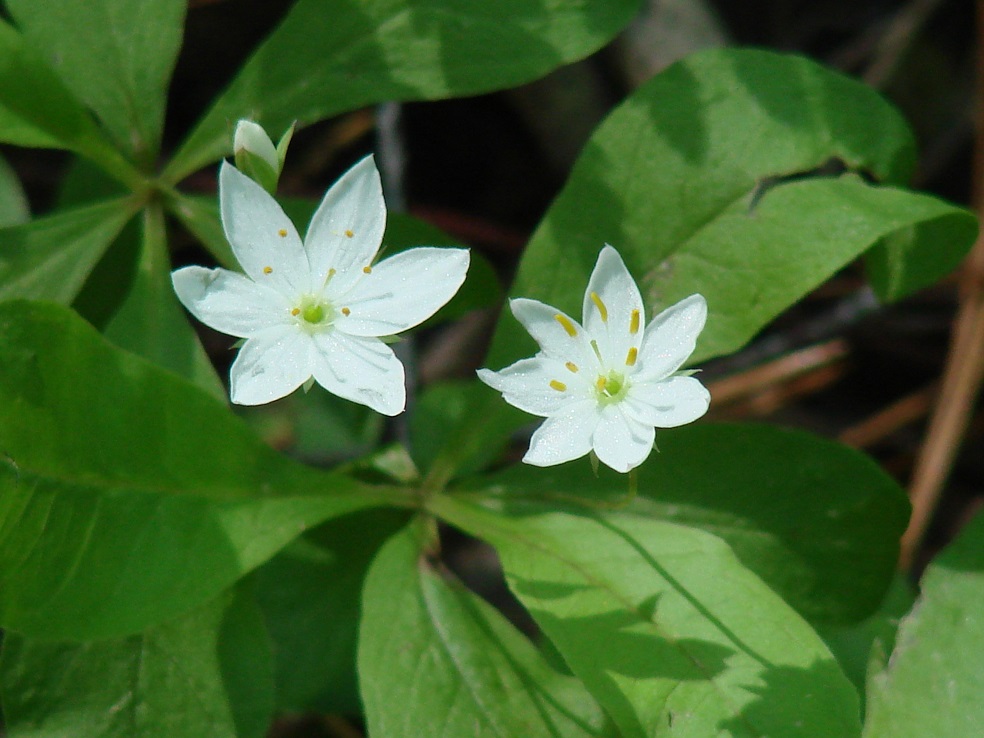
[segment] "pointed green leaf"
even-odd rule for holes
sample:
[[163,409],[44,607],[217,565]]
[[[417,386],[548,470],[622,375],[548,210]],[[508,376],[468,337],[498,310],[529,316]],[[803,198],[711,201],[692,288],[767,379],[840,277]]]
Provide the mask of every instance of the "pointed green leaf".
[[86,279],[104,252],[135,213],[133,203],[125,199],[117,199],[61,212],[23,224],[0,229],[0,299],[26,298],[36,300],[50,300],[68,304],[78,295]]
[[478,738],[506,736],[572,738],[609,735],[600,710],[580,683],[551,669],[530,642],[497,611],[465,588],[423,550],[422,531],[414,524],[385,544],[370,568],[365,587],[358,656],[361,689],[370,733],[375,738],[455,738],[466,735]]
[[274,646],[278,710],[286,712],[313,712],[355,714],[361,711],[356,674],[356,647],[363,583],[370,563],[382,544],[407,523],[407,513],[393,510],[371,510],[330,521],[296,540],[256,572],[257,598],[263,611]]
[[639,0],[555,0],[547,5],[518,0],[478,3],[468,0],[368,0],[357,3],[326,0],[299,0],[273,34],[262,44],[177,153],[166,173],[175,181],[232,151],[231,122],[248,116],[270,131],[284,130],[296,120],[301,126],[350,110],[385,101],[435,99],[468,95],[515,86],[590,54],[606,42],[633,17]]
[[222,404],[175,375],[111,345],[72,312],[54,305],[14,302],[0,305],[0,496],[0,625],[36,638],[89,639],[130,634],[184,612],[209,599],[267,559],[309,527],[345,513],[391,501],[404,503],[403,496],[298,465],[261,444]]
[[33,0],[6,0],[6,4],[28,43],[37,48],[75,96],[95,112],[120,146],[140,161],[151,164],[159,150],[168,83],[181,42],[186,0],[88,0],[83,3],[72,0],[46,0],[43,13]]
[[[851,622],[867,616],[879,605],[896,569],[900,538],[907,524],[910,508],[906,492],[871,459],[848,447],[803,432],[764,425],[703,423],[658,432],[659,452],[637,470],[639,496],[624,513],[701,528],[725,540],[742,563],[758,575],[812,622]],[[583,460],[544,469],[518,465],[484,479],[471,479],[467,486],[509,501],[530,501],[540,509],[553,504],[620,505],[628,500],[627,478],[604,467],[594,476]]]
[[107,338],[120,347],[140,355],[188,379],[221,401],[226,399],[226,391],[186,316],[177,301],[170,278],[171,265],[168,253],[162,212],[158,206],[151,205],[144,209],[142,222],[143,228],[140,260],[136,274],[127,296],[103,330]]
[[273,708],[273,684],[270,648],[259,612],[247,587],[236,588],[180,617],[155,626],[142,633],[115,639],[79,643],[34,641],[8,633],[0,662],[0,683],[10,738],[69,736],[76,738],[131,738],[161,736],[172,738],[261,738],[266,734]]
[[945,736],[949,738],[979,738],[984,720],[984,665],[981,658],[984,646],[984,515],[978,514],[962,533],[928,568],[921,582],[921,593],[911,613],[902,621],[894,651],[885,670],[869,681],[869,715],[864,731],[865,738],[923,738],[927,736]]
[[768,736],[772,738],[850,738],[860,734],[857,694],[815,632],[763,582],[742,566],[722,540],[696,529],[623,515],[497,514],[448,498],[436,498],[430,508],[447,521],[492,543],[500,555],[508,583],[577,675],[612,716],[626,738],[642,738],[655,735],[688,738],[715,736]]
[[0,157],[0,228],[6,227],[23,223],[30,219],[30,213],[27,199],[17,175],[4,158]]

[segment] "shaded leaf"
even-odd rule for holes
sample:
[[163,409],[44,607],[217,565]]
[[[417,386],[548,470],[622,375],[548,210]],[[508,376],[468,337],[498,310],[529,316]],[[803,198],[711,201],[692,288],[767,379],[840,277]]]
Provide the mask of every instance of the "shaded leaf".
[[23,223],[30,219],[30,213],[27,199],[17,175],[4,158],[0,157],[0,228],[6,227]]
[[416,738],[473,736],[477,738],[507,736],[572,738],[609,735],[602,712],[577,680],[552,671],[531,643],[493,608],[466,589],[427,555],[421,529],[415,525],[390,539],[374,560],[366,580],[358,656],[361,688],[370,734],[377,738],[412,736]]
[[406,497],[295,464],[264,446],[222,404],[171,373],[112,346],[72,312],[54,305],[12,302],[0,307],[0,452],[0,625],[36,638],[81,640],[130,634],[180,614],[209,599],[267,559],[309,527],[341,514],[391,501],[404,505]]
[[277,30],[262,44],[176,154],[166,173],[175,181],[232,151],[232,122],[247,116],[273,131],[283,130],[296,120],[302,126],[350,110],[385,101],[438,99],[513,87],[592,53],[607,41],[632,18],[639,0],[556,0],[547,4],[515,0],[481,3],[463,0],[298,0]]
[[238,587],[176,619],[155,626],[142,633],[115,639],[79,643],[31,641],[11,633],[6,638],[0,663],[0,681],[11,738],[51,738],[58,735],[76,738],[134,738],[138,736],[167,736],[171,738],[262,738],[266,733],[273,709],[273,679],[269,645],[259,612],[247,588]]
[[510,516],[497,514],[448,498],[436,498],[430,508],[446,520],[493,544],[500,556],[509,585],[577,675],[611,715],[626,738],[656,735],[695,738],[713,735],[818,738],[859,736],[858,697],[824,644],[801,618],[760,580],[742,566],[721,540],[695,528],[619,515],[577,516],[558,512]]

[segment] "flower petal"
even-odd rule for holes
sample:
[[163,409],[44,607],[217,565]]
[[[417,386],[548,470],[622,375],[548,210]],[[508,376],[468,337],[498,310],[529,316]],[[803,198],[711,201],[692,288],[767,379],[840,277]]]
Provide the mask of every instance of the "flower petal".
[[237,124],[234,134],[234,152],[237,153],[243,149],[259,157],[268,164],[275,173],[280,170],[279,158],[275,146],[266,131],[258,124],[250,120],[242,119]]
[[655,430],[652,426],[640,423],[626,416],[619,404],[606,406],[600,413],[600,418],[592,437],[592,445],[600,461],[616,471],[624,473],[640,465],[651,453],[655,439]]
[[329,269],[336,269],[336,274],[332,277],[334,289],[346,290],[362,275],[362,269],[371,264],[381,244],[385,228],[386,212],[380,178],[372,156],[364,158],[345,173],[327,192],[309,224],[305,240],[305,246],[313,274],[320,284],[327,278]]
[[219,195],[222,221],[226,236],[238,261],[248,276],[259,284],[269,286],[291,297],[311,291],[310,267],[300,238],[293,224],[275,200],[261,186],[226,162],[222,162],[219,175]]
[[314,347],[309,335],[290,326],[276,326],[246,340],[230,370],[230,395],[233,403],[244,405],[256,405],[268,403],[290,394],[308,379],[312,373]]
[[537,466],[552,466],[582,457],[591,450],[591,438],[599,419],[596,402],[586,400],[570,406],[561,413],[546,419],[532,435],[529,449],[523,458],[523,462]]
[[281,294],[270,288],[257,284],[243,275],[222,268],[210,269],[190,265],[172,272],[172,283],[179,300],[198,320],[214,329],[236,337],[248,337],[276,325],[285,325],[289,323],[289,304]]
[[[624,362],[631,346],[638,348],[643,337],[642,329],[645,325],[645,308],[638,288],[617,250],[606,244],[600,253],[587,285],[583,303],[583,323],[587,332],[598,341],[605,359],[612,365]],[[633,311],[638,311],[634,318]]]
[[573,401],[583,400],[590,390],[582,376],[573,373],[560,362],[543,356],[521,360],[497,372],[482,368],[477,372],[479,379],[489,386],[501,392],[506,402],[530,414],[546,417],[560,412],[563,407]]
[[362,336],[379,336],[396,334],[419,324],[428,318],[451,299],[464,281],[470,259],[468,249],[421,247],[400,252],[380,262],[344,295],[335,300],[333,290],[329,286],[328,297],[336,302],[338,308],[347,307],[351,313],[339,317],[336,322],[338,329],[351,335]]
[[582,368],[589,367],[593,370],[598,363],[588,345],[588,337],[579,323],[557,309],[538,301],[524,298],[516,298],[509,301],[512,312],[539,345],[543,353],[551,358],[562,362],[572,360]]
[[330,392],[346,399],[365,405],[382,414],[389,416],[397,415],[405,410],[406,396],[404,367],[391,348],[378,339],[352,336],[335,330],[313,335],[317,353],[313,374],[317,382]]
[[660,428],[671,428],[692,422],[705,414],[709,406],[710,398],[709,392],[696,378],[688,376],[674,376],[659,382],[651,383],[633,383],[630,387],[625,401],[627,412],[639,421]]
[[645,330],[645,336],[639,352],[637,374],[643,381],[665,378],[681,367],[694,350],[697,338],[704,326],[707,315],[707,305],[703,295],[694,294],[668,308],[655,317]]

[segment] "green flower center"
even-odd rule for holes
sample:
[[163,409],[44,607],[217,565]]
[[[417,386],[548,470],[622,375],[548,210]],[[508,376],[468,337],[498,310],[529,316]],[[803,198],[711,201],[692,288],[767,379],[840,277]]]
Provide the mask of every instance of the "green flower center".
[[317,324],[323,321],[325,317],[325,308],[320,304],[310,304],[302,308],[302,316],[305,321],[312,324]]
[[334,317],[334,311],[331,305],[325,302],[319,296],[306,295],[301,299],[300,304],[291,311],[292,315],[301,320],[300,325],[307,329],[317,329],[326,327],[331,324]]
[[619,372],[613,370],[606,375],[599,375],[595,383],[596,393],[598,400],[605,404],[619,401],[623,398],[628,387],[628,383],[624,375]]

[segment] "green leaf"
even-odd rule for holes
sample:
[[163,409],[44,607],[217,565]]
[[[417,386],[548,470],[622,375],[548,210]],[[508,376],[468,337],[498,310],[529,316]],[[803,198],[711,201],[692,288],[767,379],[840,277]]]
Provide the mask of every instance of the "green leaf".
[[298,0],[277,30],[260,46],[172,160],[166,174],[173,182],[232,151],[232,126],[238,118],[249,117],[270,131],[283,130],[296,120],[301,126],[351,110],[384,101],[438,99],[475,94],[519,85],[596,51],[633,17],[639,0],[555,0],[549,3],[531,3],[526,0],[503,0],[481,4],[468,0],[368,0],[361,2],[329,0]]
[[186,0],[88,0],[84,4],[73,0],[47,0],[41,13],[33,0],[6,0],[6,4],[28,43],[40,50],[69,90],[96,113],[119,145],[145,164],[151,164],[159,151],[168,83],[181,42]]
[[455,738],[466,735],[478,738],[507,736],[571,738],[610,735],[600,710],[580,683],[551,669],[533,645],[497,611],[465,588],[426,551],[420,524],[413,525],[387,543],[373,562],[366,581],[358,657],[361,688],[370,735],[379,738],[402,736]]
[[26,196],[17,175],[4,158],[0,157],[0,228],[6,227],[23,223],[30,219],[30,211]]
[[186,195],[175,192],[166,203],[169,213],[176,218],[191,234],[197,238],[222,267],[240,271],[240,267],[225,236],[220,218],[216,197]]
[[[910,508],[906,492],[871,459],[848,447],[803,432],[764,425],[703,423],[659,432],[659,452],[637,470],[639,497],[623,512],[700,528],[725,540],[741,562],[772,587],[806,618],[815,622],[852,622],[871,614],[880,603],[895,573],[900,537],[906,528]],[[501,498],[504,503],[533,501],[541,511],[545,504],[581,502],[585,505],[617,505],[626,501],[627,478],[604,467],[595,477],[584,460],[542,469],[518,465],[484,479],[471,480],[467,486]]]
[[138,736],[167,736],[171,738],[263,738],[272,716],[273,684],[270,648],[259,611],[245,586],[223,594],[179,618],[155,626],[142,633],[115,639],[79,643],[34,641],[8,633],[0,663],[0,680],[10,738],[51,738],[58,735],[76,738],[134,738]]
[[742,566],[722,540],[694,528],[622,515],[576,516],[559,512],[503,516],[443,496],[431,500],[431,510],[447,521],[493,544],[500,556],[510,588],[524,604],[573,670],[610,714],[626,738],[658,735],[679,738],[705,738],[712,735],[789,737],[848,738],[859,735],[858,696],[816,633],[758,578]]
[[927,736],[945,736],[949,738],[979,738],[984,720],[984,669],[981,658],[984,648],[984,621],[981,616],[984,599],[984,515],[978,514],[962,533],[928,568],[921,582],[921,593],[911,613],[902,621],[894,651],[886,669],[869,682],[869,715],[864,734],[866,738],[923,738]]
[[159,206],[149,205],[144,210],[142,221],[143,228],[140,260],[136,274],[127,296],[103,330],[107,338],[120,347],[138,354],[190,380],[223,402],[226,397],[226,391],[185,314],[178,304],[170,278],[171,267],[164,228],[163,213]]
[[78,295],[85,281],[102,255],[135,212],[133,202],[126,199],[116,199],[57,213],[22,224],[0,229],[0,299],[26,298],[36,300],[50,300],[68,304]]
[[370,562],[384,542],[407,522],[407,513],[391,510],[374,510],[343,517],[329,522],[301,537],[256,571],[257,598],[263,611],[274,646],[276,674],[277,706],[279,711],[355,714],[361,712],[356,675],[356,648],[363,582]]
[[183,613],[213,596],[268,559],[307,528],[355,510],[384,504],[409,505],[405,495],[300,466],[261,444],[225,406],[173,374],[110,345],[74,313],[54,305],[17,302],[0,305],[0,511],[0,625],[39,639],[95,639],[129,634]]

